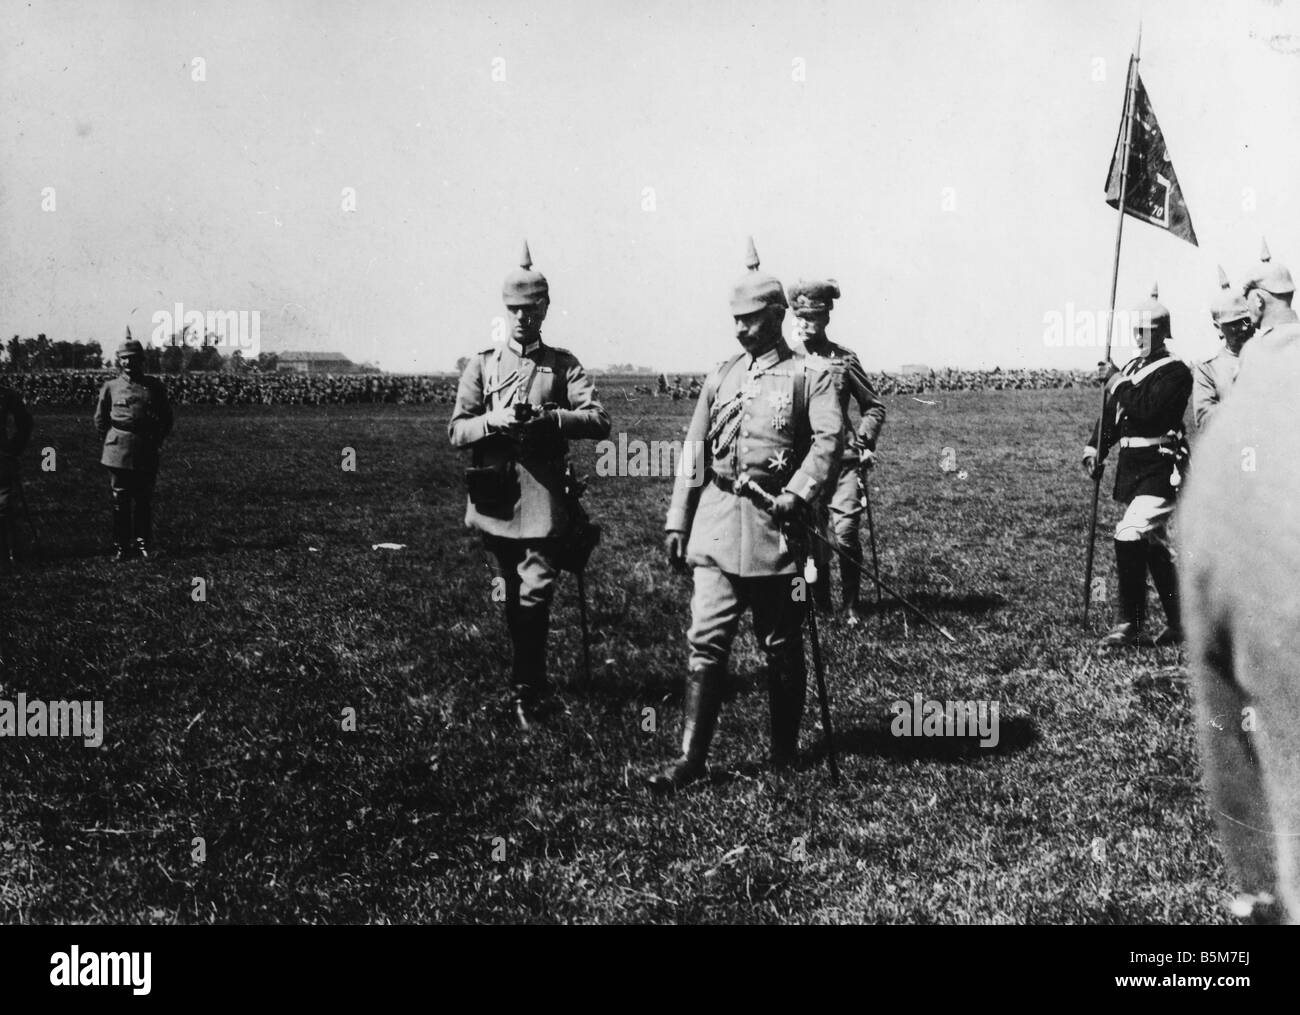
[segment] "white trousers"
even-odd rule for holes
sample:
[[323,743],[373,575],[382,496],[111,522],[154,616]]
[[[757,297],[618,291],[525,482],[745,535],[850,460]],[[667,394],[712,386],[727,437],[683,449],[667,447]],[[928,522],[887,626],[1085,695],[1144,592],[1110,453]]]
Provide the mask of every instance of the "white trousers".
[[1134,541],[1143,540],[1172,549],[1168,533],[1168,523],[1173,513],[1175,505],[1175,499],[1148,495],[1140,495],[1133,498],[1116,527],[1114,538],[1118,541]]

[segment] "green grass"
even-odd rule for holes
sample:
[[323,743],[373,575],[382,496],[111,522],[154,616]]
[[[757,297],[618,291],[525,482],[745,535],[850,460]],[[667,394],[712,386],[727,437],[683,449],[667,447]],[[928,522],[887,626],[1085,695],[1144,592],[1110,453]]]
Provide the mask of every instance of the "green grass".
[[[678,736],[690,584],[660,560],[669,479],[593,479],[586,503],[606,530],[588,581],[596,639],[592,680],[582,677],[573,579],[565,575],[554,610],[550,658],[567,710],[547,732],[518,735],[505,716],[508,648],[480,542],[463,528],[462,459],[446,444],[446,407],[183,408],[158,487],[158,558],[119,567],[108,562],[108,491],[86,412],[42,411],[34,446],[58,449],[58,471],[25,473],[47,557],[3,586],[3,697],[104,699],[105,746],[50,739],[0,739],[0,920],[13,921],[246,922],[619,921],[814,922],[1223,922],[1227,886],[1204,803],[1180,655],[1169,649],[1097,660],[1077,616],[1089,489],[1076,464],[1094,392],[941,393],[892,399],[873,491],[884,571],[959,638],[953,646],[895,610],[855,628],[827,619],[822,630],[844,778],[838,789],[827,778],[812,686],[802,734],[806,764],[787,775],[766,770],[767,703],[752,635],[739,639],[709,784],[662,802],[644,796],[637,777],[672,756]],[[891,737],[889,704],[919,691],[928,699],[994,699],[1002,711],[1000,747]],[[691,403],[610,398],[615,428],[646,439],[681,437]],[[960,473],[940,470],[942,448],[954,448]],[[358,471],[341,471],[342,448],[356,448]],[[1110,574],[1109,538],[1103,525],[1098,562]],[[207,603],[191,600],[193,578],[207,579]],[[642,731],[643,709],[656,709],[657,732]],[[340,728],[345,708],[356,709],[356,732]],[[398,553],[371,550],[381,540],[408,544]],[[207,859],[192,860],[193,838],[203,837]],[[595,453],[585,442],[578,459],[588,473]]]

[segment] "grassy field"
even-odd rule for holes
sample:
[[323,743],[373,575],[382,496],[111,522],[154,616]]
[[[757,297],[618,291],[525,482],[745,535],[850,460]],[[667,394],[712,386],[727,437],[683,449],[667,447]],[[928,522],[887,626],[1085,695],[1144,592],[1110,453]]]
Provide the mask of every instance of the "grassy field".
[[[58,449],[56,472],[26,471],[46,559],[1,586],[3,697],[103,699],[106,740],[98,750],[72,740],[0,739],[0,920],[173,922],[688,921],[745,922],[1223,922],[1227,887],[1201,790],[1180,654],[1167,649],[1098,660],[1080,628],[1078,607],[1088,496],[1077,462],[1093,391],[941,394],[893,399],[872,488],[885,572],[959,639],[951,645],[893,608],[855,628],[832,618],[822,628],[844,780],[829,785],[812,693],[802,729],[806,764],[785,775],[766,770],[767,703],[752,635],[739,641],[709,784],[663,802],[646,798],[637,777],[673,754],[678,736],[690,582],[664,565],[659,547],[670,479],[593,478],[586,502],[606,530],[588,582],[594,622],[593,677],[582,677],[574,584],[566,575],[553,611],[552,664],[567,711],[544,733],[516,734],[505,712],[508,651],[487,557],[462,522],[461,458],[446,443],[446,407],[183,409],[159,482],[156,560],[114,566],[108,559],[108,494],[87,412],[41,412],[34,446]],[[923,697],[1000,702],[1001,742],[991,750],[960,741],[892,737],[890,702]],[[681,437],[691,403],[610,398],[615,430],[651,440]],[[1098,557],[1105,575],[1113,566],[1104,527]],[[942,471],[943,448],[954,449],[957,471]],[[206,579],[206,602],[193,601],[194,578]],[[345,448],[356,449],[356,472],[341,468]],[[577,457],[589,473],[595,456],[588,442]]]

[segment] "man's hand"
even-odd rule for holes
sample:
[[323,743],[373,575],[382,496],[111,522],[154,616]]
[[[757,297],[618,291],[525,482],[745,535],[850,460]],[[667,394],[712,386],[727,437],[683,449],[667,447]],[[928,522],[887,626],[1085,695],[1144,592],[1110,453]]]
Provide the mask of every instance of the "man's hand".
[[1104,472],[1104,463],[1098,463],[1094,452],[1083,456],[1082,462],[1082,466],[1089,479],[1095,482],[1101,479]]
[[558,412],[553,409],[547,409],[538,413],[522,424],[522,430],[525,437],[531,439],[539,439],[558,435],[560,429]]
[[508,432],[512,433],[516,431],[517,424],[513,407],[498,407],[486,413],[487,423],[491,430]]
[[686,533],[681,531],[669,531],[665,538],[664,545],[670,566],[675,570],[682,572],[687,570],[685,558],[687,539]]
[[790,492],[784,492],[775,498],[771,508],[772,517],[778,521],[793,520],[803,512],[805,502],[795,494]]
[[865,470],[869,470],[874,468],[875,460],[875,452],[869,450],[864,447],[859,453],[860,463],[860,467]]

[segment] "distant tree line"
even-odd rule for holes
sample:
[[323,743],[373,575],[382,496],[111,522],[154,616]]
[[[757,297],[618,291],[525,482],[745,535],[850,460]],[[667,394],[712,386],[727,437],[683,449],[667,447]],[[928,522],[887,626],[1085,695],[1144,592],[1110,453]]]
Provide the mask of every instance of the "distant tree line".
[[[262,353],[250,360],[238,348],[227,356],[218,349],[218,335],[206,334],[201,345],[186,342],[183,333],[171,335],[167,346],[145,345],[145,370],[152,373],[182,374],[194,371],[223,371],[242,373],[250,371],[273,372],[278,369],[278,354]],[[25,372],[51,370],[95,370],[113,366],[116,347],[107,354],[98,341],[52,341],[43,333],[34,338],[15,335],[2,346],[4,355],[0,360],[0,372]]]

